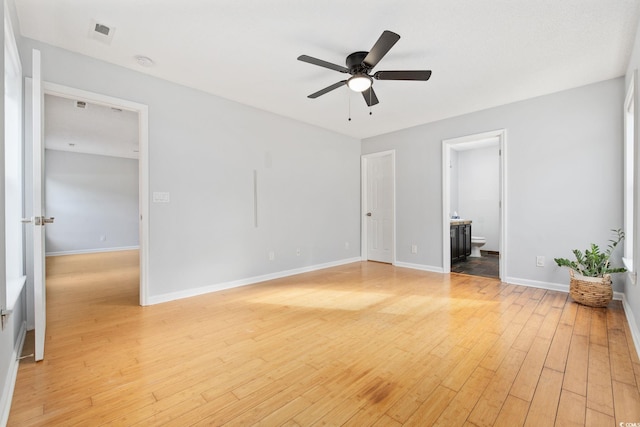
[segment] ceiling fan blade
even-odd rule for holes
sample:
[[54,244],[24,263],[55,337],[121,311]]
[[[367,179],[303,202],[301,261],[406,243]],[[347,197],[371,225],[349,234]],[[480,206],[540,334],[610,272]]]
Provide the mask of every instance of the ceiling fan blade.
[[343,80],[318,91],[308,96],[308,98],[314,99],[329,92],[338,88],[346,84],[346,80]]
[[407,71],[379,71],[374,74],[373,77],[378,80],[404,80],[423,81],[427,81],[430,77],[432,73],[431,70],[409,70]]
[[348,73],[349,71],[347,68],[342,66],[325,61],[312,57],[306,55],[302,55],[297,58],[300,61],[306,62],[315,65],[330,69],[344,73]]
[[400,38],[398,34],[385,30],[364,59],[363,64],[369,68],[373,68],[387,53],[395,44]]
[[370,107],[379,103],[379,101],[373,89],[373,87],[370,87],[370,88],[362,92],[364,98],[368,106]]

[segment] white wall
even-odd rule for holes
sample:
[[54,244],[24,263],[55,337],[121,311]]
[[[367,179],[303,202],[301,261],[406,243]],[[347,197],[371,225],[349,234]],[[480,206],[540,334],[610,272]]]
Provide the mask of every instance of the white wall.
[[499,156],[499,147],[492,147],[473,149],[458,152],[458,213],[461,217],[472,221],[472,235],[485,237],[487,243],[480,249],[491,251],[499,251],[500,226],[500,211],[499,206],[500,192],[499,171],[500,167]]
[[[605,244],[610,237],[610,229],[622,226],[622,106],[624,95],[623,79],[614,79],[586,86],[366,139],[362,143],[362,153],[372,153],[392,149],[396,150],[397,257],[398,261],[420,264],[430,268],[442,268],[442,140],[500,129],[507,129],[507,251],[506,280],[529,284],[556,284],[568,288],[568,271],[556,267],[553,257],[570,256],[572,248],[586,248],[590,242]],[[536,267],[536,255],[546,256],[546,266]],[[418,254],[410,254],[410,246],[414,241],[421,248]],[[616,278],[615,290],[622,290],[621,278]]]
[[95,252],[101,250],[137,247],[138,243],[138,161],[133,159],[50,150],[45,150],[45,203],[47,216],[55,218],[55,222],[46,228],[46,250],[48,254]]
[[[195,289],[283,271],[352,259],[360,254],[360,197],[359,184],[360,144],[357,140],[113,65],[23,38],[20,48],[25,72],[30,75],[31,66],[30,49],[35,46],[42,51],[43,75],[47,81],[149,105],[150,192],[170,192],[170,203],[151,203],[150,210],[149,286],[152,302],[187,294]],[[253,170],[258,172],[259,226],[254,228],[253,191]],[[269,262],[268,253],[274,250],[275,260]],[[301,248],[301,256],[296,256],[296,248]]]

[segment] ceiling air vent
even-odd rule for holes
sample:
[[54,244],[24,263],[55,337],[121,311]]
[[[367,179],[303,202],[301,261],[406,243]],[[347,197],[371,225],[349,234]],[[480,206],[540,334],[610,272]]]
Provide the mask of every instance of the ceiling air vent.
[[94,30],[95,31],[105,36],[109,36],[110,30],[110,28],[102,24],[96,23]]
[[108,45],[111,44],[112,39],[115,32],[115,27],[104,24],[99,22],[95,20],[91,20],[89,32],[89,37],[96,40]]

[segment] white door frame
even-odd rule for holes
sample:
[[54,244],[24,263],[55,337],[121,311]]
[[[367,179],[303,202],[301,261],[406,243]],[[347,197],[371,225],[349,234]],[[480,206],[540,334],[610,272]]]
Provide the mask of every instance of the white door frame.
[[149,255],[149,153],[148,106],[131,101],[48,82],[43,82],[43,90],[45,94],[117,108],[132,111],[138,113],[139,133],[139,229],[140,276],[139,299],[140,305],[144,306],[149,304],[148,279]]
[[492,131],[455,138],[443,140],[442,180],[443,184],[442,198],[443,260],[443,271],[445,274],[450,273],[451,263],[450,222],[450,171],[451,151],[455,145],[463,144],[472,145],[475,143],[480,143],[489,139],[498,139],[500,152],[500,201],[501,205],[500,214],[500,231],[499,250],[500,254],[499,263],[499,276],[502,281],[507,275],[506,269],[507,263],[507,224],[506,220],[507,206],[507,182],[506,178],[507,164],[506,146],[507,136],[506,128]]
[[392,169],[391,173],[392,185],[392,237],[392,265],[396,265],[396,191],[395,150],[388,150],[388,151],[366,154],[361,156],[361,259],[365,261],[368,259],[368,239],[367,235],[368,231],[366,216],[367,210],[367,186],[368,182],[367,173],[368,159],[387,156],[391,156],[391,161]]

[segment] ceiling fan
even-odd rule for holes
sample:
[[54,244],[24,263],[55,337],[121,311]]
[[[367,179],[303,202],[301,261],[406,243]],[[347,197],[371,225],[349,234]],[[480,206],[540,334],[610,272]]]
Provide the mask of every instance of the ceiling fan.
[[298,56],[298,60],[351,75],[348,79],[337,82],[308,96],[308,98],[314,99],[346,84],[352,91],[361,92],[368,106],[377,105],[379,101],[372,87],[373,80],[394,80],[427,81],[431,75],[431,70],[378,71],[372,74],[372,70],[401,37],[397,33],[385,30],[368,53],[364,51],[354,52],[347,56],[345,67],[305,55]]

